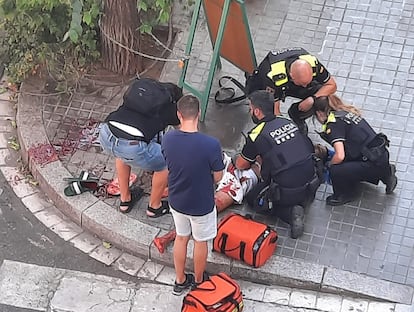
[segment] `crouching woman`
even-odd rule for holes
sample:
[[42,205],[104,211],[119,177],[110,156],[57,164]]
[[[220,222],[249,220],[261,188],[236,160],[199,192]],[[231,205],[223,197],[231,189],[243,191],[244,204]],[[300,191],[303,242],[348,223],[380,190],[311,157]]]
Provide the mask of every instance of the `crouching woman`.
[[380,132],[378,135],[361,115],[359,110],[353,106],[346,104],[338,97],[334,95],[330,95],[316,98],[314,105],[315,112],[314,113],[317,119],[322,125],[321,137],[334,148],[335,152],[332,159],[328,165],[334,193],[326,199],[327,204],[335,206],[344,204],[350,202],[355,198],[356,188],[361,181],[368,182],[377,185],[381,180],[386,186],[386,193],[391,194],[394,190],[397,184],[396,170],[395,165],[389,164],[389,152],[388,150],[389,142],[386,136]]

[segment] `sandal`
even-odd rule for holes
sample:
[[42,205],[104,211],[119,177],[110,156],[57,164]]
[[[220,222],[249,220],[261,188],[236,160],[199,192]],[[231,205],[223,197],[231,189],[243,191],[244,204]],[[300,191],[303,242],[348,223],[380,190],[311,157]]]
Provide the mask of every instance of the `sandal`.
[[74,177],[67,177],[63,178],[64,181],[71,182],[77,182],[81,181],[90,182],[98,182],[99,180],[99,178],[95,176],[91,173],[87,171],[82,170],[78,178]]
[[[121,202],[123,201],[120,202],[119,211],[122,213],[128,213],[132,210],[133,206],[138,200],[142,198],[142,196],[144,193],[143,189],[142,189],[138,187],[133,190],[131,190],[131,198],[129,201]],[[121,209],[121,207],[128,207],[125,209]]]
[[98,188],[98,183],[93,181],[75,181],[71,183],[64,189],[64,194],[67,196],[73,196],[81,194],[88,191],[96,191]]
[[[157,218],[167,214],[170,212],[168,202],[166,201],[161,201],[161,207],[157,209],[149,206],[147,208],[147,216],[151,218]],[[150,213],[152,214],[148,214],[148,212]]]

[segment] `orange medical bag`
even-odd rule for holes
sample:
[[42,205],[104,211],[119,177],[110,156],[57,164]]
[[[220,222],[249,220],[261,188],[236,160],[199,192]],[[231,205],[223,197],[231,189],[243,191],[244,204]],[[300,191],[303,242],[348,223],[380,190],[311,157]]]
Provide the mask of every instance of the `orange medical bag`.
[[260,267],[272,256],[276,248],[277,244],[276,242],[278,237],[277,232],[265,224],[253,220],[249,217],[233,213],[231,213],[223,218],[218,224],[217,235],[213,241],[213,251],[222,253],[234,259],[240,260],[254,267]]
[[182,312],[241,312],[243,309],[243,297],[238,283],[225,273],[222,272],[215,275],[210,276],[209,279],[200,284],[193,290],[188,293],[183,299]]

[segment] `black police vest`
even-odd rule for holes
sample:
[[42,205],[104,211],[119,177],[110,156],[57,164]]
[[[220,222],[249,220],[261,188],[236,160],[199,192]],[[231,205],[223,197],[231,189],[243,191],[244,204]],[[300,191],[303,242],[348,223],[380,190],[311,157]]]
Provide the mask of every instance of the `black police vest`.
[[270,121],[266,122],[264,127],[260,133],[259,136],[264,139],[258,147],[259,153],[262,157],[263,161],[262,166],[262,177],[264,181],[269,181],[269,177],[276,181],[279,173],[308,160],[312,157],[313,147],[309,139],[300,133],[297,126],[287,118],[277,117]]
[[267,74],[267,77],[273,81],[276,87],[280,87],[288,83],[289,79],[286,67],[290,66],[291,63],[297,59],[302,59],[307,61],[312,67],[314,77],[316,74],[316,66],[317,60],[314,56],[310,55],[307,51],[301,48],[293,48],[291,49],[286,49],[278,51],[272,51],[268,53],[267,58],[269,62],[270,66],[270,70]]
[[350,112],[342,111],[335,111],[334,114],[335,118],[343,121],[346,125],[346,135],[344,144],[345,148],[345,160],[358,160],[362,159],[362,151],[363,147],[367,146],[370,142],[374,140],[377,134],[367,122],[361,117]]
[[[276,87],[281,89],[281,100],[285,100],[286,96],[287,86],[289,79],[287,69],[293,61],[300,58],[306,60],[312,67],[314,77],[317,73],[317,64],[318,60],[313,56],[308,53],[304,48],[287,48],[275,51],[270,51],[251,75],[247,76],[245,89],[246,95],[257,90],[274,90]],[[301,98],[304,98],[318,91],[313,89],[309,94],[295,95]],[[320,88],[319,84],[317,89]]]

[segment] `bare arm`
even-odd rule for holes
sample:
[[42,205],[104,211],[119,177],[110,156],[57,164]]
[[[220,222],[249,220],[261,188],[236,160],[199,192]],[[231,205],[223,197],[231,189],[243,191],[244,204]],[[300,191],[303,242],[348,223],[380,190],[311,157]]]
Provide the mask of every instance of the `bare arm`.
[[274,112],[275,116],[279,116],[281,115],[280,106],[280,100],[278,100],[274,102]]
[[332,158],[331,163],[332,164],[338,164],[342,163],[345,157],[345,152],[344,145],[342,141],[337,141],[339,142],[335,142],[333,146],[335,151],[335,153]]
[[314,103],[314,99],[311,97],[307,97],[300,102],[299,106],[298,106],[300,111],[309,111],[312,107]]
[[317,97],[330,95],[335,93],[337,89],[337,87],[335,79],[331,76],[329,80],[316,92],[314,96]]
[[251,167],[251,163],[245,159],[241,156],[239,155],[236,160],[236,164],[235,165],[237,169],[242,170],[249,169]]
[[214,183],[216,184],[222,179],[223,175],[223,171],[214,171],[213,174]]
[[[333,77],[329,77],[331,78],[314,94],[315,97],[326,96],[335,93],[337,89],[336,81]],[[311,109],[314,103],[314,99],[310,96],[301,101],[299,105],[299,110],[302,111],[307,111]]]

